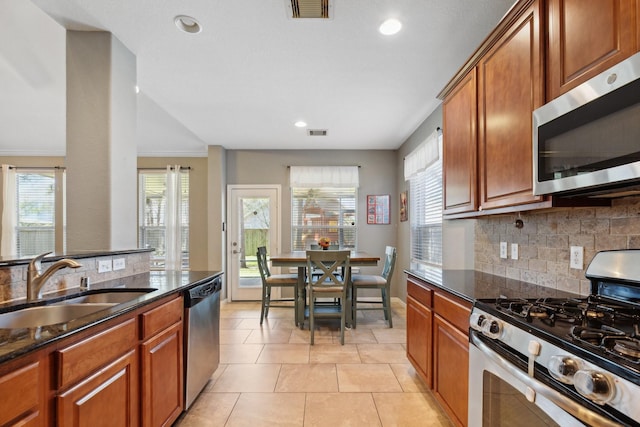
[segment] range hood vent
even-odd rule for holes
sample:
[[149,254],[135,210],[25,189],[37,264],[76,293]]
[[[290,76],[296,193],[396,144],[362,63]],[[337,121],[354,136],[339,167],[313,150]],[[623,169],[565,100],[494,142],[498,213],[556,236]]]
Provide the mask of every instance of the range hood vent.
[[327,134],[327,130],[325,129],[318,129],[312,130],[314,129],[308,129],[307,132],[308,136],[326,136]]
[[332,19],[332,0],[284,0],[288,10],[289,19]]

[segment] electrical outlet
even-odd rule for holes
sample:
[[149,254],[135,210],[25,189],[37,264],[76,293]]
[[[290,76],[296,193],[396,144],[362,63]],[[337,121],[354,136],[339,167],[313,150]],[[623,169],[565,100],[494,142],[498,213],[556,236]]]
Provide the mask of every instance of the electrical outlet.
[[125,262],[125,258],[114,258],[113,261],[113,269],[114,271],[121,270],[125,269],[126,265]]
[[113,260],[110,259],[106,260],[98,260],[98,273],[103,273],[112,271],[112,261]]
[[500,258],[505,259],[507,259],[507,242],[500,242]]
[[518,252],[518,244],[516,243],[512,243],[511,246],[511,257],[513,260],[517,260],[518,258],[519,253]]
[[584,251],[582,246],[570,246],[570,268],[575,269],[583,269],[583,255]]

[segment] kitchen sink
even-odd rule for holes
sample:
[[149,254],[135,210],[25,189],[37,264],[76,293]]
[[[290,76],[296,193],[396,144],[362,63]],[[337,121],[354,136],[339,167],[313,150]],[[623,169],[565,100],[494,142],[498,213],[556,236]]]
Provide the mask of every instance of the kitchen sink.
[[116,305],[116,303],[96,303],[94,304],[66,304],[42,306],[28,308],[0,314],[0,328],[30,328],[63,323],[89,315]]
[[131,291],[114,291],[112,290],[78,296],[61,301],[57,304],[106,304],[121,304],[135,299],[148,293],[157,290],[153,288]]

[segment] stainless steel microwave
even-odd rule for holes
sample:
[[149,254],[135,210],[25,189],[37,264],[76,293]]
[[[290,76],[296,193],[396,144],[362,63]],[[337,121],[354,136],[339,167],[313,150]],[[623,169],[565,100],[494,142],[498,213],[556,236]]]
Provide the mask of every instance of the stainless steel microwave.
[[533,151],[534,195],[553,194],[570,196],[587,195],[611,197],[640,194],[640,52],[535,110],[533,114]]

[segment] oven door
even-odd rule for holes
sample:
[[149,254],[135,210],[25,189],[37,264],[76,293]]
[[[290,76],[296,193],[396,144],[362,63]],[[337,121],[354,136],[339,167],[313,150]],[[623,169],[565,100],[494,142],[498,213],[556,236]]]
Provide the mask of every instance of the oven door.
[[493,350],[490,346],[477,336],[478,332],[470,329],[469,380],[469,412],[468,425],[472,427],[479,426],[490,427],[519,425],[523,427],[544,425],[565,427],[590,425],[607,426],[616,426],[620,425],[586,408],[570,398],[531,377],[524,371]]

